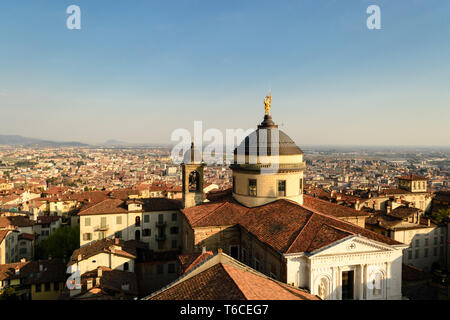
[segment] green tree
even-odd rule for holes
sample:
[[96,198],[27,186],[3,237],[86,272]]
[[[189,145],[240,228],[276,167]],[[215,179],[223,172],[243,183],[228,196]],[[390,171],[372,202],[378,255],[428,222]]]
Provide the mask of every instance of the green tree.
[[71,256],[74,250],[79,248],[80,244],[79,239],[79,227],[60,227],[54,232],[46,239],[38,243],[35,250],[37,259],[46,259],[50,256],[53,258],[67,258]]
[[439,209],[438,212],[436,212],[432,213],[431,218],[438,223],[445,222],[448,218],[450,214],[450,208],[446,208],[444,209]]

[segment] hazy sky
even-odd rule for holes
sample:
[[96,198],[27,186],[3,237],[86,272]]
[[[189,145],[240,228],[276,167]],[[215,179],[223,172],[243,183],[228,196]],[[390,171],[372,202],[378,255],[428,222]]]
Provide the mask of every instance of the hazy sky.
[[[111,139],[141,143],[169,142],[171,132],[179,127],[192,130],[194,120],[203,120],[203,128],[253,128],[262,120],[264,112],[263,98],[272,88],[272,117],[300,146],[310,144],[413,145],[450,145],[450,0],[342,0],[252,1],[212,0],[130,1],[70,0],[1,0],[0,5],[0,134],[18,134],[31,137],[96,143]],[[372,4],[380,4],[382,30],[368,30],[366,8]],[[66,9],[71,3],[81,7],[81,30],[68,30]]]

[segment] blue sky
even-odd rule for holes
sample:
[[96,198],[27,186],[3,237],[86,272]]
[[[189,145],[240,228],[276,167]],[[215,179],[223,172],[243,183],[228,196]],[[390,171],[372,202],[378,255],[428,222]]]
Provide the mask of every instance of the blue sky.
[[[259,1],[178,0],[166,1],[34,0],[1,0],[0,5],[0,82],[1,134],[13,134],[57,140],[75,140],[92,143],[113,139],[141,143],[169,142],[171,132],[179,127],[192,130],[194,120],[203,120],[203,128],[253,128],[263,119],[263,99],[270,87],[272,94],[272,117],[300,146],[314,144],[405,145],[450,145],[450,0],[335,0]],[[368,30],[366,9],[371,3],[381,6],[381,30]],[[81,7],[81,30],[68,30],[66,9],[71,3]]]

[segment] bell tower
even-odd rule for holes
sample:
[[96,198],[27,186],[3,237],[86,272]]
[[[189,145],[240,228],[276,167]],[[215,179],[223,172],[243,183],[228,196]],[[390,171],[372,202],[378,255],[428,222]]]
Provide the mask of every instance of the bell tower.
[[204,195],[203,193],[204,183],[204,170],[205,164],[202,159],[201,153],[194,148],[194,143],[192,143],[190,150],[187,151],[184,156],[183,163],[181,164],[182,170],[182,192],[183,208],[189,208],[203,203],[203,199]]

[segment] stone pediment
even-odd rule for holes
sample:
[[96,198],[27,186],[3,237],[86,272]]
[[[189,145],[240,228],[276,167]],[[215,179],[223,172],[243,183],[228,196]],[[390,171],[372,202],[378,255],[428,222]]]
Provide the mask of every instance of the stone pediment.
[[379,252],[377,253],[392,251],[397,250],[391,246],[360,236],[356,235],[352,235],[313,252],[309,255],[314,257],[331,255],[350,254],[369,253],[373,252],[374,253]]

